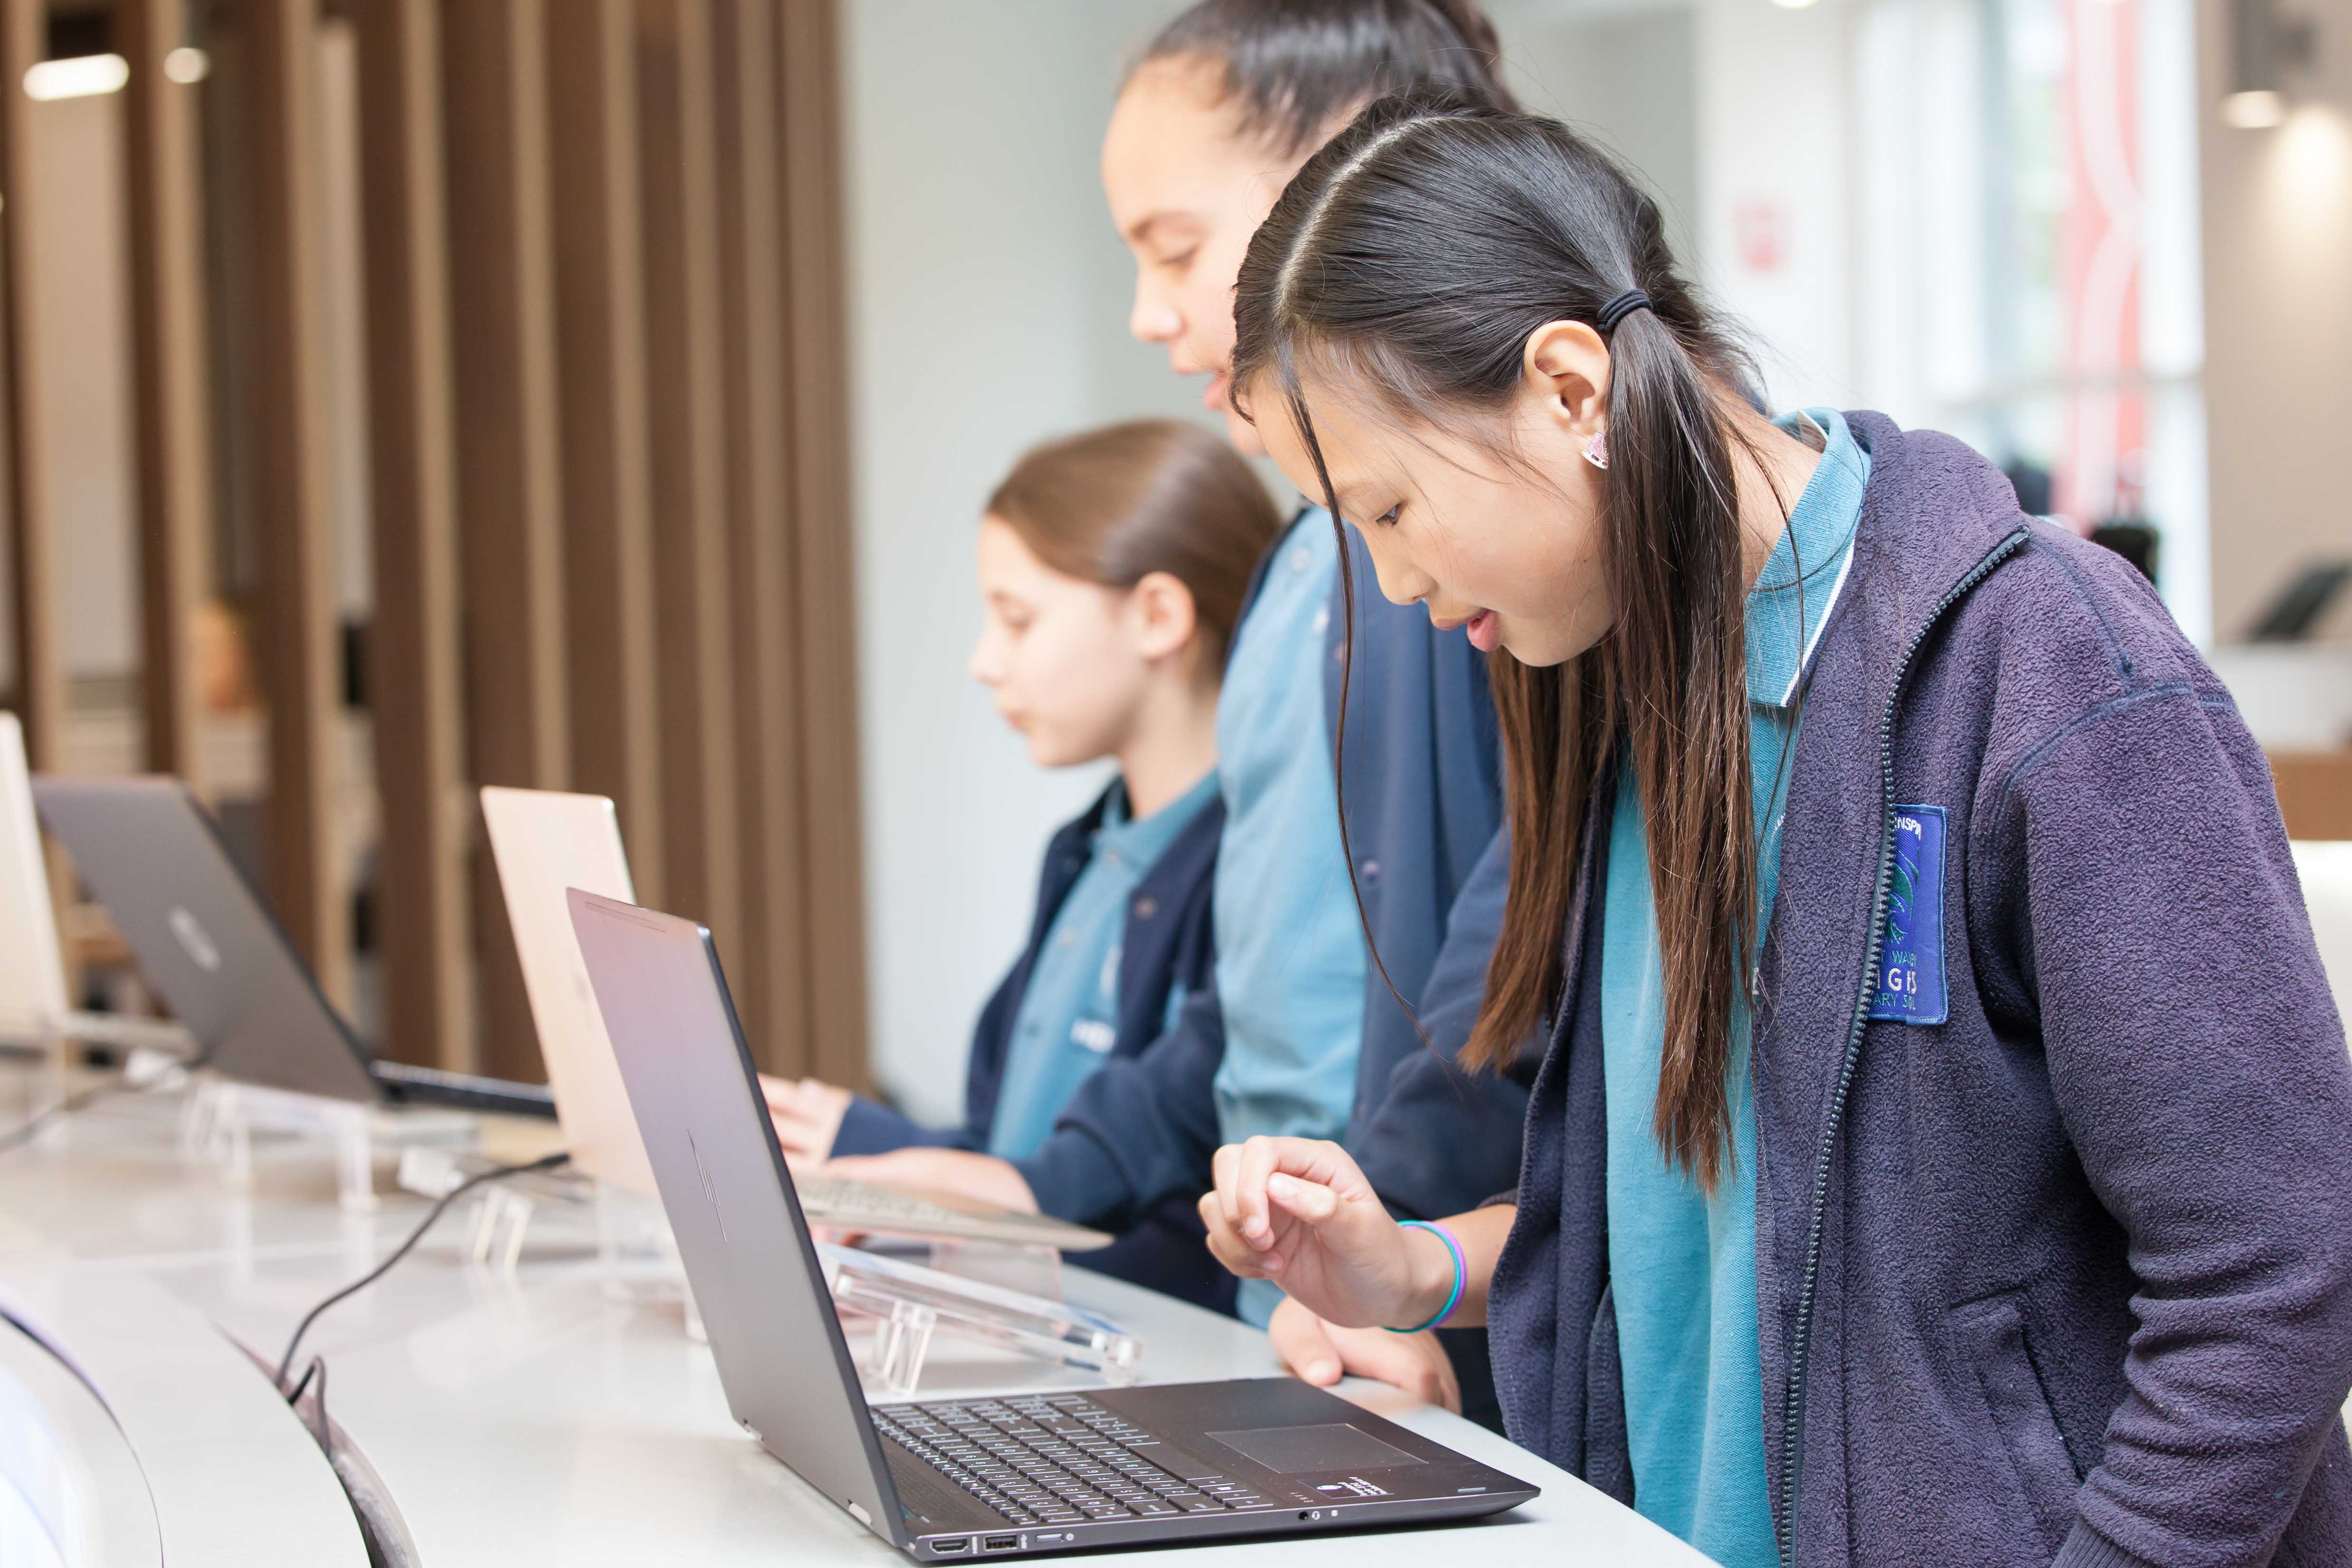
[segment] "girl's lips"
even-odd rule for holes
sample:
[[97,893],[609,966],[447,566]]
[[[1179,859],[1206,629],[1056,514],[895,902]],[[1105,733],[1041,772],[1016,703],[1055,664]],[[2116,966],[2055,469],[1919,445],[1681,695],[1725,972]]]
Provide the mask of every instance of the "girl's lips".
[[1466,636],[1473,645],[1483,653],[1492,654],[1500,645],[1499,626],[1497,618],[1492,610],[1482,610],[1469,621],[1465,629]]

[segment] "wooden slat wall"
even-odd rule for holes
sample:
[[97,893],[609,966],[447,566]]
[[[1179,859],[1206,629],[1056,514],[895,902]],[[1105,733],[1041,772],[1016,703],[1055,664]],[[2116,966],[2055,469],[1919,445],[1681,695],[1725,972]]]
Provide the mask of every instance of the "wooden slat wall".
[[[465,615],[472,769],[477,783],[562,789],[569,779],[569,690],[564,664],[562,536],[551,184],[544,47],[548,21],[541,0],[445,0],[443,59],[446,88],[453,308],[457,378],[458,482],[467,595]],[[483,953],[484,1066],[511,1077],[538,1073],[536,1041],[493,866],[485,852],[477,856],[477,915]]]
[[204,789],[193,638],[194,612],[211,591],[214,482],[207,388],[208,341],[194,89],[168,78],[164,60],[185,37],[185,0],[117,0],[114,41],[129,63],[126,115],[143,643],[142,696],[150,769],[177,774]]
[[245,0],[241,9],[251,50],[256,266],[254,455],[261,570],[257,661],[269,711],[269,785],[265,836],[268,883],[278,914],[332,998],[348,1003],[351,944],[346,869],[335,830],[340,669],[333,598],[329,413],[317,104],[318,61],[314,0]]
[[371,632],[375,767],[383,822],[378,885],[387,1052],[402,1060],[460,1070],[477,1065],[467,854],[472,810],[466,781],[448,242],[440,79],[440,0],[356,0],[361,102],[362,211],[370,272],[366,299],[374,607]]
[[573,787],[615,800],[639,902],[660,907],[666,888],[646,368],[646,334],[636,91],[636,26],[632,0],[561,0],[548,12],[547,50],[559,329]]
[[745,871],[740,925],[744,1003],[763,1068],[793,1075],[810,1070],[797,742],[800,714],[789,606],[792,583],[782,298],[776,282],[784,276],[776,118],[777,58],[772,0],[718,0],[713,14],[719,172],[728,477],[740,823],[737,859]]
[[[339,999],[348,992],[352,867],[373,863],[386,1050],[403,1059],[528,1078],[541,1071],[473,794],[481,783],[588,789],[615,798],[642,899],[713,925],[764,1067],[867,1082],[845,435],[835,0],[205,0],[200,27],[216,74],[205,88],[168,82],[163,60],[188,35],[190,0],[114,0],[118,39],[131,65],[129,174],[148,752],[152,765],[194,775],[205,757],[189,624],[214,580],[241,591],[257,572],[256,659],[270,714],[263,855],[277,911]],[[55,765],[64,713],[42,446],[40,281],[25,272],[26,68],[42,56],[43,0],[0,0],[0,379],[21,704],[38,764]],[[367,450],[338,450],[323,186],[345,162],[323,147],[318,35],[322,3],[356,24]],[[367,549],[372,602],[363,678],[382,841],[341,844],[340,823],[367,821],[363,780],[339,779],[355,721],[341,711],[336,550]],[[367,464],[366,518],[338,518],[336,477]]]
[[0,0],[0,286],[6,288],[5,319],[0,319],[0,368],[7,438],[5,474],[13,602],[14,702],[35,768],[58,765],[66,697],[57,628],[58,589],[54,580],[54,527],[44,459],[42,366],[47,349],[37,303],[41,282],[32,263],[29,237],[38,221],[31,178],[30,101],[21,88],[25,70],[42,57],[45,7],[39,0]]
[[855,577],[849,499],[846,403],[845,285],[842,263],[837,17],[835,0],[779,0],[781,156],[787,264],[782,282],[789,347],[795,595],[789,608],[797,633],[801,723],[796,743],[802,778],[803,902],[807,924],[808,1013],[813,1070],[835,1082],[862,1087],[868,1080],[853,581]]
[[733,646],[730,634],[715,131],[710,0],[639,0],[639,67],[657,608],[660,632],[667,894],[673,908],[710,926],[733,973],[747,973],[740,948]]

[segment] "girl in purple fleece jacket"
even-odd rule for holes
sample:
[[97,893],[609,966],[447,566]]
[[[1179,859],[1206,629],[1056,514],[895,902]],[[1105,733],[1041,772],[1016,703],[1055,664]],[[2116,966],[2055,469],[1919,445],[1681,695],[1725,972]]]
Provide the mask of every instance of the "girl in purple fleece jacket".
[[1490,651],[1510,792],[1510,898],[1468,1061],[1495,1062],[1534,1030],[1547,1040],[1516,1193],[1438,1225],[1397,1225],[1338,1145],[1267,1138],[1221,1151],[1202,1212],[1219,1257],[1343,1325],[1487,1324],[1511,1436],[1732,1563],[2342,1564],[2352,1562],[2352,1467],[2340,1411],[2352,1378],[2352,1065],[2311,936],[2263,763],[2225,694],[2136,574],[2103,551],[2021,516],[2000,475],[1960,444],[1862,413],[1770,422],[1751,408],[1745,363],[1673,266],[1654,204],[1594,148],[1548,120],[1393,99],[1375,106],[1302,169],[1253,241],[1238,286],[1234,396],[1286,473],[1362,533],[1384,591]]

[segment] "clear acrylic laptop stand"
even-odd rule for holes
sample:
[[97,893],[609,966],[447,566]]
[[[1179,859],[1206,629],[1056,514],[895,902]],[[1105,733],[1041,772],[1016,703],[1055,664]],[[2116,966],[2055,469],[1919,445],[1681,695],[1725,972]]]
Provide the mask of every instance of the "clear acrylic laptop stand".
[[[1104,1318],[1067,1303],[871,1251],[820,1243],[817,1250],[837,1311],[863,1313],[876,1320],[876,1336],[866,1368],[888,1394],[908,1395],[916,1391],[936,1333],[943,1332],[1034,1360],[1091,1373],[1113,1383],[1132,1383],[1139,1376],[1142,1343]],[[976,1243],[961,1248],[968,1260]]]
[[475,1119],[464,1112],[405,1109],[395,1112],[375,1105],[268,1089],[202,1075],[184,1105],[179,1132],[184,1155],[219,1167],[226,1185],[236,1190],[248,1189],[253,1182],[252,1139],[256,1132],[289,1135],[331,1145],[336,1159],[339,1205],[347,1211],[372,1211],[379,1203],[373,1183],[375,1152],[418,1146],[459,1147],[472,1143],[478,1131]]

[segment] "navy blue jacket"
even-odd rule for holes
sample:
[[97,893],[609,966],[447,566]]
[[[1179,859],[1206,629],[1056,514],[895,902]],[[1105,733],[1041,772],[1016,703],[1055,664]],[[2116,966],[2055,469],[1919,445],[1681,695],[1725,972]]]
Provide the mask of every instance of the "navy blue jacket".
[[[2352,1375],[2352,1063],[2307,923],[2265,763],[2228,697],[2140,577],[2116,556],[2021,514],[2001,475],[1956,442],[1848,415],[1873,464],[1847,585],[1821,637],[1794,757],[1778,894],[1767,928],[1752,1052],[1758,1193],[1757,1283],[1768,1479],[1783,1562],[1795,1568],[1926,1563],[2241,1568],[2352,1563],[2352,1461],[2340,1413]],[[1599,942],[1607,787],[1596,790],[1568,928],[1563,993],[1529,1108],[1517,1214],[1488,1299],[1494,1364],[1512,1437],[1622,1499],[1633,1492],[1608,1260]],[[1938,1024],[1872,1019],[1900,808],[1946,813],[1939,942],[1949,1016]]]
[[[1483,660],[1460,632],[1439,633],[1419,605],[1393,606],[1381,596],[1366,546],[1352,530],[1344,536],[1352,571],[1335,581],[1323,663],[1328,742],[1336,743],[1352,580],[1355,643],[1340,790],[1360,888],[1388,981],[1370,971],[1349,1147],[1390,1207],[1403,1217],[1433,1218],[1466,1209],[1510,1185],[1517,1176],[1527,1089],[1522,1078],[1465,1073],[1453,1064],[1475,1021],[1502,912],[1507,861],[1503,840],[1499,741]],[[1054,1135],[1020,1166],[1046,1213],[1117,1230],[1173,1199],[1188,1203],[1211,1185],[1210,1159],[1221,1140],[1213,1086],[1225,1044],[1213,976],[1191,993],[1175,1027],[1139,1055],[1106,1063],[1074,1095]],[[1492,1413],[1483,1330],[1446,1333],[1469,1413]],[[1247,601],[1253,605],[1278,539],[1262,561]],[[1414,1004],[1427,1044],[1398,997]]]
[[[1140,1055],[1160,1035],[1171,991],[1213,988],[1214,962],[1212,887],[1223,814],[1222,800],[1211,800],[1174,839],[1129,896],[1120,957],[1117,1031],[1103,1071]],[[1045,856],[1036,906],[1026,946],[984,1007],[974,1030],[968,1063],[964,1124],[951,1129],[930,1129],[862,1096],[852,1103],[832,1148],[835,1155],[871,1154],[913,1145],[986,1150],[1014,1025],[1034,965],[1057,913],[1091,858],[1091,841],[1103,819],[1108,790],[1083,814],[1055,831]],[[1231,1312],[1237,1285],[1207,1253],[1203,1228],[1190,1195],[1177,1193],[1122,1218],[1120,1239],[1104,1250],[1070,1256],[1076,1263],[1221,1311]]]

